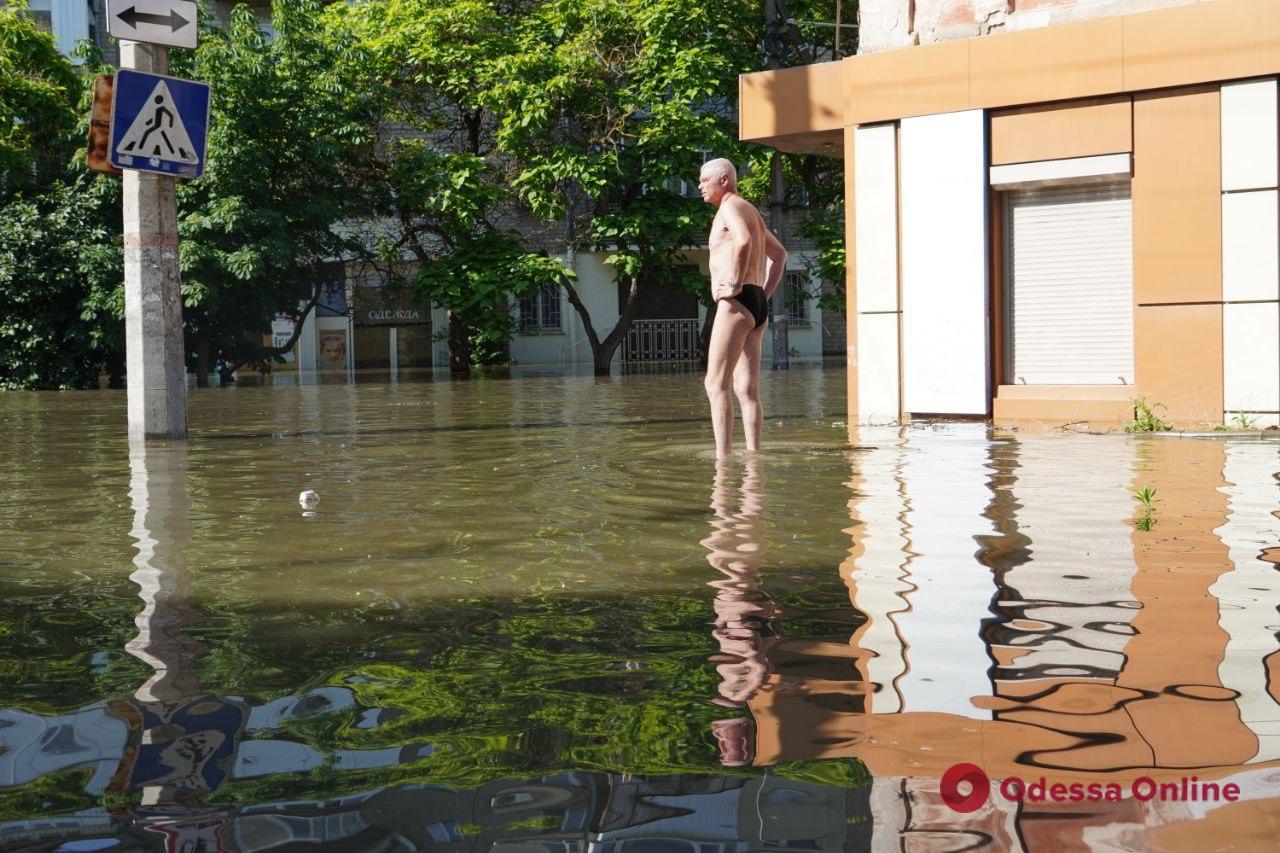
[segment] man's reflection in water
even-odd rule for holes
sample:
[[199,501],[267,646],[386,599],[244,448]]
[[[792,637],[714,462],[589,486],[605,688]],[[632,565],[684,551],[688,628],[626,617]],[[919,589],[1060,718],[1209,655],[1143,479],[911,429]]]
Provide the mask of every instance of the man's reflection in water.
[[[758,457],[744,460],[740,488],[733,488],[734,462],[717,460],[710,505],[712,510],[711,533],[700,543],[708,550],[707,562],[723,576],[708,582],[716,591],[714,603],[715,616],[713,633],[721,650],[711,658],[721,679],[715,704],[741,710],[762,686],[771,672],[767,652],[776,641],[771,624],[778,614],[778,604],[759,590],[759,573],[765,559],[765,515],[764,478]],[[751,764],[755,755],[755,725],[750,715],[719,720],[711,724],[720,749],[722,765],[735,767]]]

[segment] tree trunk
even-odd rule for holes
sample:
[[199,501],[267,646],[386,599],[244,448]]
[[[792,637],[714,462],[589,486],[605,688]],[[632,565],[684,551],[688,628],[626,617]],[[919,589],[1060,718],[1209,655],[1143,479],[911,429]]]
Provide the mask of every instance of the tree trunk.
[[610,376],[613,356],[616,351],[621,339],[616,340],[611,344],[606,340],[593,348],[594,376]]
[[470,373],[470,358],[468,329],[463,315],[458,311],[449,310],[449,331],[448,340],[450,360],[450,372],[457,377],[467,377]]
[[[787,288],[784,269],[783,279],[773,294],[770,304],[772,349],[772,370],[789,370],[789,312]],[[785,247],[788,241],[785,217],[785,178],[781,153],[775,149],[771,152],[770,169],[770,225],[779,242]]]
[[209,356],[210,345],[208,331],[202,330],[197,337],[196,346],[196,388],[209,388]]

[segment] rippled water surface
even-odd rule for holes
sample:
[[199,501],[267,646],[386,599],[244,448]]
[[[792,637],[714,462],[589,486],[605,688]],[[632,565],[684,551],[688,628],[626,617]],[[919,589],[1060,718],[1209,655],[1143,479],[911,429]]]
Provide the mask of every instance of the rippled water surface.
[[[810,369],[765,375],[766,451],[716,465],[699,375],[559,376],[192,391],[190,442],[131,451],[124,437],[122,394],[0,394],[0,847],[21,849],[348,850],[623,851],[1269,849],[1280,831],[1279,443],[1270,440],[1032,434],[973,423],[846,429],[843,371]],[[1150,524],[1136,524],[1135,490],[1157,490]],[[321,495],[313,509],[297,503],[304,488]]]

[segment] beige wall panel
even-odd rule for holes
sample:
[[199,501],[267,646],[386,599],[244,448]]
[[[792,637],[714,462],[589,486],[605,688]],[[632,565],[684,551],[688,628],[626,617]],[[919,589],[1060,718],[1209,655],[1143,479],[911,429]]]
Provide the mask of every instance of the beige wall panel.
[[1223,301],[1280,300],[1280,205],[1276,189],[1223,194],[1222,200],[1223,266]]
[[1222,358],[1223,348],[1222,305],[1163,305],[1135,307],[1135,341],[1136,391],[1152,402],[1163,403],[1167,408],[1167,418],[1180,425],[1220,423],[1223,409]]
[[1146,90],[1271,75],[1280,72],[1280,3],[1275,0],[1212,0],[1178,7],[1083,22],[865,54],[844,59],[844,123],[857,124],[935,113],[1101,96],[1117,92]]
[[855,242],[858,248],[856,259],[857,299],[860,312],[896,311],[899,307],[898,292],[898,245],[897,126],[893,124],[856,127],[855,191],[854,200],[856,211]]
[[852,57],[844,60],[845,124],[862,124],[882,120],[965,110],[969,105],[969,41],[965,40]]
[[1027,107],[991,113],[991,165],[997,165],[1102,155],[1132,151],[1132,103],[1128,95],[1113,98],[1088,100],[1042,107]]
[[1263,75],[1274,71],[1280,47],[1277,43],[1280,4],[1272,0],[1217,0],[1149,13],[1123,16],[1124,88],[1130,91]]
[[1136,303],[1216,302],[1222,300],[1220,159],[1219,154],[1219,91],[1213,87],[1134,96],[1134,177],[1132,182],[1134,265],[1134,294]]
[[1278,152],[1277,143],[1277,84],[1274,78],[1225,84],[1221,92],[1222,191],[1269,189],[1277,187]]
[[739,79],[740,101],[739,138],[744,140],[774,137],[809,132],[831,131],[843,127],[842,62],[827,62],[768,72],[741,75]]
[[1087,22],[985,37],[972,40],[970,50],[970,104],[992,107],[1076,98],[1084,94],[1099,94],[1125,91],[1122,64],[1122,26],[1120,17],[1111,17]]
[[1227,411],[1280,411],[1280,303],[1259,303],[1229,304],[1223,306],[1224,366],[1224,406]]

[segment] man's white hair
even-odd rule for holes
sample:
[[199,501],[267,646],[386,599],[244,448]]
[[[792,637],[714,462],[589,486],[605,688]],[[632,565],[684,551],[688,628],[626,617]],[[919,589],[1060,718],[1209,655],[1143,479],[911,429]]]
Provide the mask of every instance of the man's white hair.
[[725,158],[716,158],[705,163],[700,170],[704,173],[714,175],[727,175],[731,183],[736,186],[737,180],[737,172],[736,168],[732,162]]

